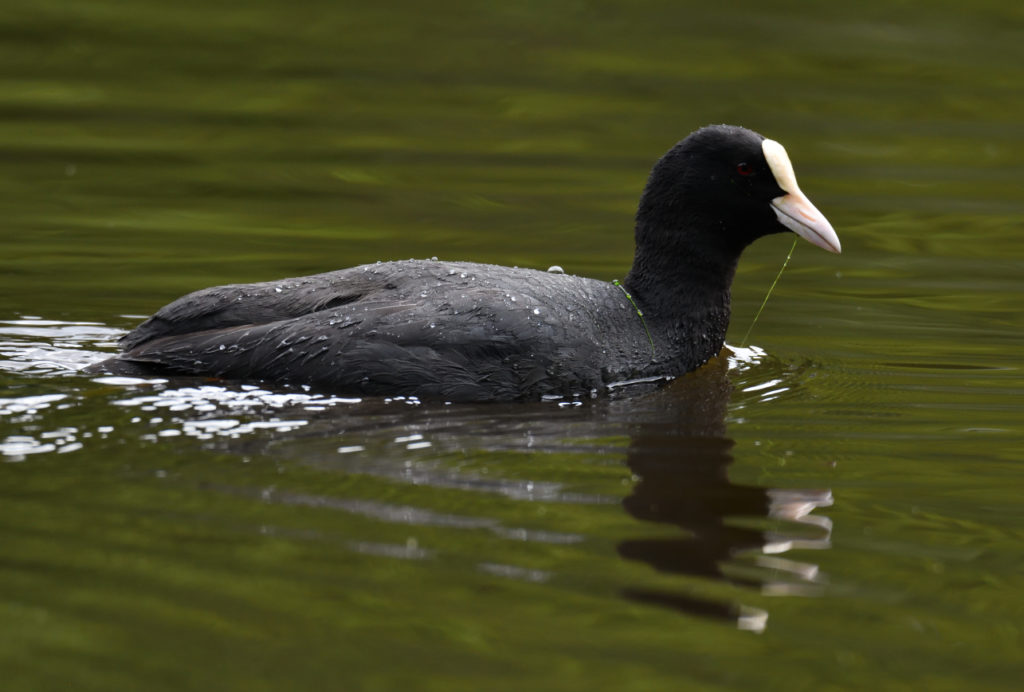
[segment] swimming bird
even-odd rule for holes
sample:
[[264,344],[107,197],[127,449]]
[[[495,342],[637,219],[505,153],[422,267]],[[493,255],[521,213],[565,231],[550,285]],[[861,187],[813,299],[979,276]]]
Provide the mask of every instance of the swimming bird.
[[787,151],[777,142],[740,126],[717,125],[700,128],[672,147],[654,166],[641,196],[635,222],[635,252],[632,267],[621,282],[607,282],[568,274],[475,263],[415,260],[369,264],[305,277],[201,289],[167,305],[121,339],[122,353],[91,368],[93,372],[145,371],[300,384],[339,394],[409,396],[453,401],[535,400],[547,396],[599,395],[625,380],[671,378],[698,368],[722,350],[730,317],[730,290],[738,260],[745,247],[761,236],[789,231],[826,250],[840,253],[840,241],[828,220],[799,189]]

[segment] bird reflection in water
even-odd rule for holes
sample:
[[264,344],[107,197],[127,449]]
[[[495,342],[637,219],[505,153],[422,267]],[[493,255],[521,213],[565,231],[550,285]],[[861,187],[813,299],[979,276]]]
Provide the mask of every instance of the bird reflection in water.
[[[627,512],[641,521],[679,526],[686,533],[677,537],[630,538],[619,543],[618,552],[627,559],[644,562],[662,572],[724,582],[761,591],[764,595],[815,595],[822,580],[817,565],[781,557],[791,549],[823,549],[829,547],[832,521],[812,511],[833,504],[830,490],[800,489],[775,489],[732,483],[728,474],[734,442],[725,435],[725,419],[731,388],[723,357],[651,396],[631,400],[633,419],[626,461],[636,480],[631,494],[622,502]],[[626,588],[621,591],[629,599],[679,610],[691,614],[734,621],[741,630],[764,631],[769,613],[761,609],[727,602],[679,589]]]
[[[832,504],[829,490],[768,488],[731,482],[729,475],[734,442],[726,436],[726,416],[732,390],[727,362],[722,356],[667,386],[628,398],[599,400],[588,406],[570,407],[552,417],[550,404],[532,406],[513,404],[482,407],[413,406],[376,399],[314,413],[302,408],[300,421],[279,420],[279,404],[271,407],[270,421],[255,421],[261,426],[301,428],[301,435],[234,438],[214,435],[205,426],[204,446],[210,450],[298,459],[305,465],[430,487],[501,494],[515,500],[549,502],[592,502],[593,498],[563,492],[560,482],[474,475],[440,464],[429,454],[419,464],[409,458],[410,442],[433,449],[477,452],[482,438],[493,451],[521,451],[525,435],[533,449],[565,450],[565,439],[588,440],[622,435],[629,440],[625,460],[636,481],[622,504],[627,513],[638,520],[681,528],[677,535],[643,536],[643,524],[635,524],[637,536],[619,542],[618,554],[682,579],[667,587],[615,586],[620,593],[631,600],[731,622],[741,629],[762,631],[769,615],[762,609],[733,603],[734,596],[713,596],[725,584],[758,591],[763,595],[815,595],[822,581],[816,565],[787,558],[788,550],[829,548],[831,522],[812,511]],[[310,493],[221,487],[221,492],[252,493],[265,502],[330,508],[363,515],[379,521],[492,530],[505,537],[509,529],[494,518],[426,510],[411,503],[367,502],[363,498]],[[551,527],[540,532],[548,540],[575,542],[576,535]],[[481,563],[480,569],[491,573],[529,575],[528,570],[495,572],[494,565]],[[156,400],[169,393],[180,406],[184,389],[154,394]],[[154,397],[125,400],[125,404],[152,404]],[[339,444],[339,430],[359,445]],[[357,550],[380,549],[378,544],[358,542]],[[406,546],[388,547],[399,554],[411,555]],[[266,397],[306,395],[279,395],[257,389]],[[234,397],[252,393],[223,390]]]

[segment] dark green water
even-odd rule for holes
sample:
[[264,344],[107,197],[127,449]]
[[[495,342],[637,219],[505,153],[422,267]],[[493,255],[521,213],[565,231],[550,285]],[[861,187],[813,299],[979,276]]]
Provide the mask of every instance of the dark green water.
[[[1019,3],[746,3],[710,8],[677,2],[378,4],[357,9],[330,2],[160,3],[4,1],[0,15],[0,661],[4,690],[346,690],[1015,689],[1024,671],[1024,467],[1024,269],[1024,10]],[[313,273],[380,259],[439,256],[621,278],[630,263],[632,210],[652,162],[694,127],[721,121],[747,125],[787,145],[803,188],[839,231],[845,254],[836,257],[801,244],[745,349],[651,395],[625,400],[479,407],[345,400],[293,390],[264,390],[205,381],[135,382],[89,379],[76,373],[142,317],[181,293],[205,286]],[[735,284],[732,343],[738,344],[790,244],[773,236],[748,251]]]

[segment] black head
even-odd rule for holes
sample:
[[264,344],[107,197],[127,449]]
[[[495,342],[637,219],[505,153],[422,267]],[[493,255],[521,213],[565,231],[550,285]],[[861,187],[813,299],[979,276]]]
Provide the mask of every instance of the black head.
[[839,241],[827,220],[799,190],[788,156],[781,145],[745,128],[726,125],[714,125],[697,130],[666,153],[653,168],[640,202],[637,218],[637,244],[650,250],[671,253],[675,250],[735,260],[747,245],[763,235],[792,231],[819,246],[834,252],[840,249]]

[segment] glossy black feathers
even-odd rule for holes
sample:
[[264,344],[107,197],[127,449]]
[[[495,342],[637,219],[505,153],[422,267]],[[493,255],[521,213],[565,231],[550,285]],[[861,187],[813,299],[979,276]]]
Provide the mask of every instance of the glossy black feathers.
[[[118,364],[153,371],[307,384],[328,391],[360,395],[408,395],[456,401],[535,399],[545,395],[592,395],[624,380],[686,373],[716,355],[723,345],[729,318],[729,289],[742,248],[758,236],[782,231],[768,205],[780,192],[761,153],[761,136],[741,128],[717,126],[700,130],[674,147],[656,164],[643,194],[637,217],[635,263],[623,283],[643,312],[642,318],[618,285],[576,276],[482,264],[433,261],[409,261],[372,264],[318,275],[256,284],[215,287],[192,293],[166,306],[122,340],[123,354],[100,367],[111,370]],[[761,176],[738,176],[739,163],[754,166]]]

